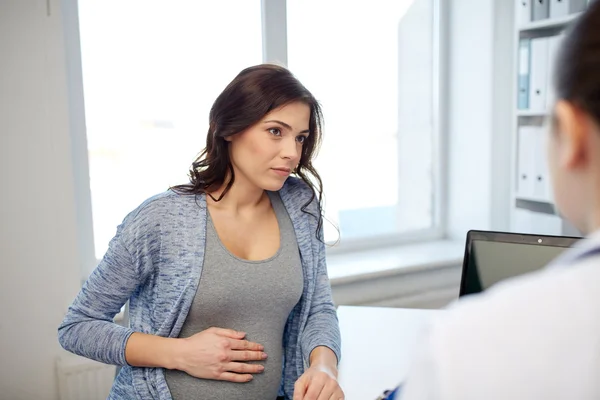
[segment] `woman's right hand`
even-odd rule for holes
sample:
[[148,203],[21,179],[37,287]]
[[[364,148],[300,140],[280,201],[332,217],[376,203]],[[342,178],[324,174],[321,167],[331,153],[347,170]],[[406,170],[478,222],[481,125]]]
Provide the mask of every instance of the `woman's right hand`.
[[179,356],[178,369],[198,378],[238,382],[247,382],[253,379],[253,374],[261,373],[265,368],[261,365],[248,363],[251,361],[261,361],[267,358],[262,345],[244,340],[245,333],[232,330],[213,327],[181,340],[181,351]]

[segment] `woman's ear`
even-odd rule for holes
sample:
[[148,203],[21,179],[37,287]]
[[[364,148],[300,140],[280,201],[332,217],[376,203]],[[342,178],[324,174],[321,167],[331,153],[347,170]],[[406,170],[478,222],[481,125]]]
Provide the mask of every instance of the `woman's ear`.
[[590,129],[589,122],[589,117],[580,108],[569,102],[562,100],[557,103],[555,110],[556,122],[556,128],[554,133],[557,144],[557,155],[559,165],[564,168],[569,169],[577,169],[584,165],[588,159],[588,146]]

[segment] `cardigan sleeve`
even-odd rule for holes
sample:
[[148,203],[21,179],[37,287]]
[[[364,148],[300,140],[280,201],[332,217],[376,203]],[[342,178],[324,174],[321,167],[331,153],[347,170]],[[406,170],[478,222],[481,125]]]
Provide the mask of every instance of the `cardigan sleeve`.
[[[336,309],[333,301],[331,288],[326,265],[326,255],[323,231],[321,228],[317,239],[316,235],[312,233],[313,237],[314,247],[316,248],[315,257],[317,269],[315,287],[306,326],[300,339],[304,361],[308,364],[311,352],[317,347],[322,346],[330,348],[335,354],[339,363],[341,356],[341,338]],[[311,212],[318,213],[315,200],[310,206]]]
[[127,247],[124,236],[127,236],[126,219],[117,229],[117,233],[111,241],[108,250],[99,264],[86,281],[79,293],[71,305],[58,329],[58,339],[63,348],[75,354],[108,364],[121,365],[127,365],[125,357],[125,349],[127,341],[133,332],[130,328],[121,326],[113,322],[114,317],[121,309],[141,282],[143,278],[141,267],[137,265]]

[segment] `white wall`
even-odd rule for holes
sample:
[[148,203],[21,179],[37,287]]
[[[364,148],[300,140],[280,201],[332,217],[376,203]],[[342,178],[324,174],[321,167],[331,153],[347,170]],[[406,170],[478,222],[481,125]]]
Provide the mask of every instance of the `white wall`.
[[[5,0],[0,3],[0,135],[0,183],[3,190],[0,200],[0,312],[0,392],[3,399],[58,399],[53,363],[62,352],[56,339],[56,329],[79,287],[81,248],[78,237],[82,222],[75,207],[74,197],[81,195],[73,182],[81,178],[82,170],[73,170],[71,129],[82,122],[71,120],[69,95],[66,77],[68,69],[60,0],[50,0],[50,16],[44,0]],[[449,97],[449,178],[448,193],[450,209],[448,216],[451,236],[462,239],[466,230],[474,228],[487,228],[502,222],[502,197],[509,194],[502,189],[508,178],[503,171],[509,161],[503,154],[508,145],[501,127],[504,113],[501,107],[508,107],[502,94],[494,93],[492,89],[507,83],[492,84],[492,78],[508,73],[503,68],[502,37],[503,24],[493,17],[493,12],[512,6],[508,0],[451,0]],[[74,142],[79,148],[85,144]]]
[[76,222],[67,101],[65,62],[59,0],[51,0],[49,17],[46,0],[4,0],[0,6],[0,162],[2,195],[0,201],[0,398],[13,400],[58,399],[54,367],[55,358],[63,352],[56,339],[57,328],[68,306],[78,289],[80,276],[77,253]]
[[449,203],[448,222],[450,238],[462,240],[469,229],[507,229],[509,217],[511,100],[510,81],[512,65],[512,2],[507,0],[451,0],[449,34],[450,39],[449,58],[449,92],[448,143],[450,151],[448,158],[448,199]]

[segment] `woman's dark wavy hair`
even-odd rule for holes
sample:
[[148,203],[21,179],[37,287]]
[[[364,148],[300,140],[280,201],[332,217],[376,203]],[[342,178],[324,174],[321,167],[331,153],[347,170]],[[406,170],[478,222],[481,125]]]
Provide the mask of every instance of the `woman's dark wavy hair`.
[[[307,210],[308,205],[317,197],[318,215],[313,215],[318,220],[316,236],[320,237],[322,226],[322,180],[311,162],[320,148],[322,137],[322,113],[320,105],[311,93],[286,68],[271,64],[263,64],[243,69],[216,99],[210,111],[206,146],[193,163],[189,172],[190,183],[172,187],[171,189],[180,194],[192,195],[207,194],[216,201],[220,201],[234,184],[235,176],[228,149],[228,142],[225,138],[244,131],[260,121],[270,111],[294,102],[302,102],[310,107],[309,134],[303,143],[301,156],[298,166],[293,174],[303,180],[312,190],[312,195],[309,201],[301,207],[301,211],[311,214]],[[216,199],[209,193],[223,186],[228,176],[230,177],[222,194]]]

